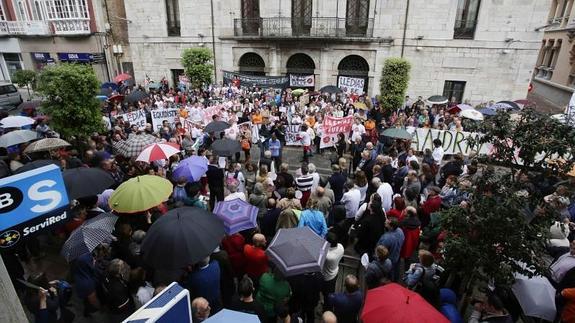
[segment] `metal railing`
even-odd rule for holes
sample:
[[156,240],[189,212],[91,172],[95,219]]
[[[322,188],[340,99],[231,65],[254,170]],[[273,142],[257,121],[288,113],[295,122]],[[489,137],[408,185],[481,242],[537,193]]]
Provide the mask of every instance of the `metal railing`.
[[474,37],[475,32],[477,24],[477,20],[456,20],[454,30],[454,39],[473,39]]
[[238,18],[234,19],[234,36],[239,37],[285,38],[342,38],[349,37],[356,38],[365,37],[369,38],[373,37],[373,19],[351,19],[331,17],[275,17],[273,18]]
[[71,19],[51,20],[53,27],[55,35],[67,35],[90,34],[90,18],[84,18],[82,19]]
[[90,21],[89,17],[84,19],[65,19],[41,21],[0,21],[0,35],[19,36],[38,36],[61,35],[71,35],[90,34]]
[[46,21],[0,21],[0,35],[51,35],[51,29],[49,23]]

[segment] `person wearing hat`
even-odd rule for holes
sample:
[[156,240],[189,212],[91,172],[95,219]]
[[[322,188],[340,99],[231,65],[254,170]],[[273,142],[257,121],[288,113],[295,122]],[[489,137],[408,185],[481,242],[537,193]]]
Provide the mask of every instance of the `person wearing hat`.
[[439,211],[442,201],[440,194],[442,190],[437,186],[432,186],[428,191],[427,198],[425,202],[421,204],[420,209],[422,228],[427,226],[429,223],[431,214],[435,212]]

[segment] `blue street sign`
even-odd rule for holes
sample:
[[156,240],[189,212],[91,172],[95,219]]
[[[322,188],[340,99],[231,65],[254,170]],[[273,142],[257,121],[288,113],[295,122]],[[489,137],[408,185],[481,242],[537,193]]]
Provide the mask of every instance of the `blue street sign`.
[[174,322],[183,323],[192,323],[191,301],[190,300],[189,291],[175,282],[173,282],[160,293],[153,298],[130,316],[122,323],[170,323]]
[[94,58],[93,54],[87,53],[58,53],[58,59],[63,62],[73,62],[84,63],[88,63],[93,62]]
[[60,169],[55,165],[50,165],[5,178],[0,179],[0,232],[41,216],[61,209],[67,206],[69,202],[65,186]]

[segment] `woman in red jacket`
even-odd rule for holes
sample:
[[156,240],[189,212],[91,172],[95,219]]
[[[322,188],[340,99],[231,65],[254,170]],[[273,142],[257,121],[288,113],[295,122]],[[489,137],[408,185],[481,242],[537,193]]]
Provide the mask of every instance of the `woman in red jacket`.
[[410,206],[405,209],[406,217],[400,222],[400,227],[404,233],[405,239],[400,252],[400,258],[405,260],[405,268],[409,267],[410,261],[416,250],[418,250],[421,223],[417,216],[417,210],[413,207]]

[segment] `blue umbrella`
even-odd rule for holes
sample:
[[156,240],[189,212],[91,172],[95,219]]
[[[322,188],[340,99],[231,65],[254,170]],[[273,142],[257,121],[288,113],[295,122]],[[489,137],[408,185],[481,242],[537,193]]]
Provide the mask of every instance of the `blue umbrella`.
[[233,200],[218,202],[217,203],[213,211],[214,214],[223,221],[226,233],[226,234],[230,235],[238,232],[256,227],[257,223],[257,218],[258,208],[238,198]]
[[494,110],[490,108],[482,108],[477,110],[478,111],[484,115],[487,116],[493,116],[497,114],[498,113]]
[[227,323],[231,322],[254,323],[261,323],[257,315],[250,314],[242,312],[234,311],[226,309],[225,308],[203,322],[210,323]]
[[194,182],[199,181],[202,176],[207,172],[208,166],[208,162],[206,158],[202,156],[191,156],[181,161],[172,174],[172,178],[176,181],[182,177],[186,179],[190,182]]
[[101,85],[101,89],[106,89],[110,88],[115,91],[118,90],[118,84],[111,82],[106,82]]
[[105,101],[109,98],[107,96],[103,95],[97,95],[96,98],[100,101]]

